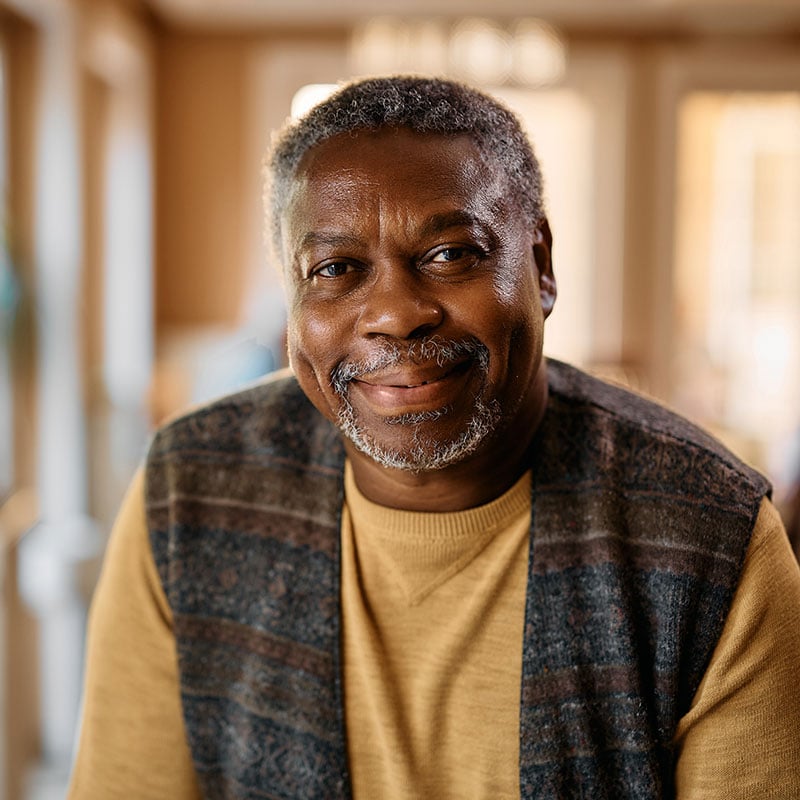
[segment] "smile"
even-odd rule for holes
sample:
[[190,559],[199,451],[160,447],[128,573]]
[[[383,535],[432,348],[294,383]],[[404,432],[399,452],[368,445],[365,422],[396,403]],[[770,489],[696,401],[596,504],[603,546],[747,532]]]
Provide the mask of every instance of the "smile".
[[427,386],[447,379],[456,374],[461,374],[467,370],[472,362],[471,359],[466,359],[453,365],[449,365],[445,367],[435,364],[425,367],[416,364],[407,368],[400,367],[374,374],[365,375],[354,379],[355,382],[376,386],[382,386],[391,388],[412,389],[423,386]]
[[417,386],[424,386],[434,382],[440,379],[436,379],[432,380],[426,380],[416,384],[391,384],[397,388],[414,388]]
[[[445,368],[436,364],[421,368],[416,364],[407,368],[394,368],[386,372],[362,376],[351,381],[351,392],[364,399],[374,412],[382,416],[387,416],[410,412],[431,411],[453,405],[464,392],[474,360],[468,359]],[[354,403],[359,401],[354,397]]]

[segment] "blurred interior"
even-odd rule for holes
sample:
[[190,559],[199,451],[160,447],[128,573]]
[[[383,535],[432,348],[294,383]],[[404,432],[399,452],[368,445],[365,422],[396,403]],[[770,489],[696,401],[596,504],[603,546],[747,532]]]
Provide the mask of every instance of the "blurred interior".
[[547,330],[546,352],[657,397],[718,434],[741,456],[769,474],[788,522],[797,485],[800,415],[800,3],[788,0],[336,0],[0,0],[0,689],[0,800],[62,798],[78,716],[85,614],[113,516],[154,425],[183,408],[234,388],[284,364],[282,289],[263,243],[260,164],[272,130],[337,82],[357,75],[408,71],[446,74],[483,86],[520,112],[543,164],[560,296]]

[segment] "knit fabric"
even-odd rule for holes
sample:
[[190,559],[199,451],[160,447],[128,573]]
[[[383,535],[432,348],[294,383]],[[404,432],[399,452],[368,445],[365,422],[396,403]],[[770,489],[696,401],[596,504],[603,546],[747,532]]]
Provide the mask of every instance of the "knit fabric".
[[187,738],[205,798],[335,798],[349,795],[339,666],[338,549],[344,451],[336,431],[320,418],[292,379],[279,379],[225,400],[177,422],[155,437],[148,460],[146,497],[152,549],[173,613]]
[[[521,797],[655,798],[670,795],[674,758],[670,746],[678,720],[688,709],[722,629],[766,483],[700,431],[658,407],[556,362],[549,362],[550,402],[533,448],[531,548],[523,654],[520,738]],[[156,436],[147,463],[148,520],[153,553],[174,617],[186,732],[205,797],[335,798],[349,796],[339,646],[339,540],[344,452],[337,431],[314,410],[292,378],[283,376],[175,421]]]
[[651,798],[671,796],[674,757],[670,745],[679,717],[687,711],[721,632],[762,498],[770,489],[765,479],[736,460],[714,440],[684,420],[636,396],[561,365],[550,364],[550,405],[535,446],[532,542],[524,642],[521,730],[521,797]]
[[519,800],[519,701],[530,522],[530,473],[525,473],[510,490],[489,503],[465,510],[435,513],[400,510],[372,503],[358,490],[349,462],[345,469],[345,505],[342,522],[342,566],[343,672],[349,767],[354,796],[360,799]]

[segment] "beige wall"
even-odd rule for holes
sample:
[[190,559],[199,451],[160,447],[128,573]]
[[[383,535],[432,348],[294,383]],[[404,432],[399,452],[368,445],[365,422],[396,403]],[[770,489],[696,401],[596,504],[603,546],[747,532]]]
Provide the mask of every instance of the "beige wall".
[[245,179],[242,160],[245,118],[247,46],[237,37],[189,36],[162,32],[158,40],[157,119],[157,144],[156,315],[158,323],[183,324],[232,323],[238,316],[243,289],[244,229],[246,210],[243,206]]
[[[252,145],[258,123],[256,105],[269,106],[272,99],[252,96],[260,61],[275,47],[287,48],[293,34],[277,36],[269,33],[207,34],[163,30],[158,34],[157,101],[157,150],[156,315],[159,326],[192,325],[234,325],[241,320],[252,257],[253,223],[255,198],[252,188],[259,165],[252,162]],[[326,44],[339,41],[344,50],[345,34],[335,32],[298,38],[306,49],[316,41]],[[281,106],[278,120],[288,112],[282,97],[275,102]]]

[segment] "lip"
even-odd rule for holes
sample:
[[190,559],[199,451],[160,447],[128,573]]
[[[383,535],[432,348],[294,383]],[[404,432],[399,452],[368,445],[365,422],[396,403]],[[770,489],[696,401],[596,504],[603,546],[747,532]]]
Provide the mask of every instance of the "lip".
[[385,415],[394,415],[411,412],[428,411],[444,408],[457,400],[468,380],[473,363],[472,358],[443,367],[435,364],[425,367],[415,365],[360,377],[352,380],[351,387],[359,392],[376,412]]

